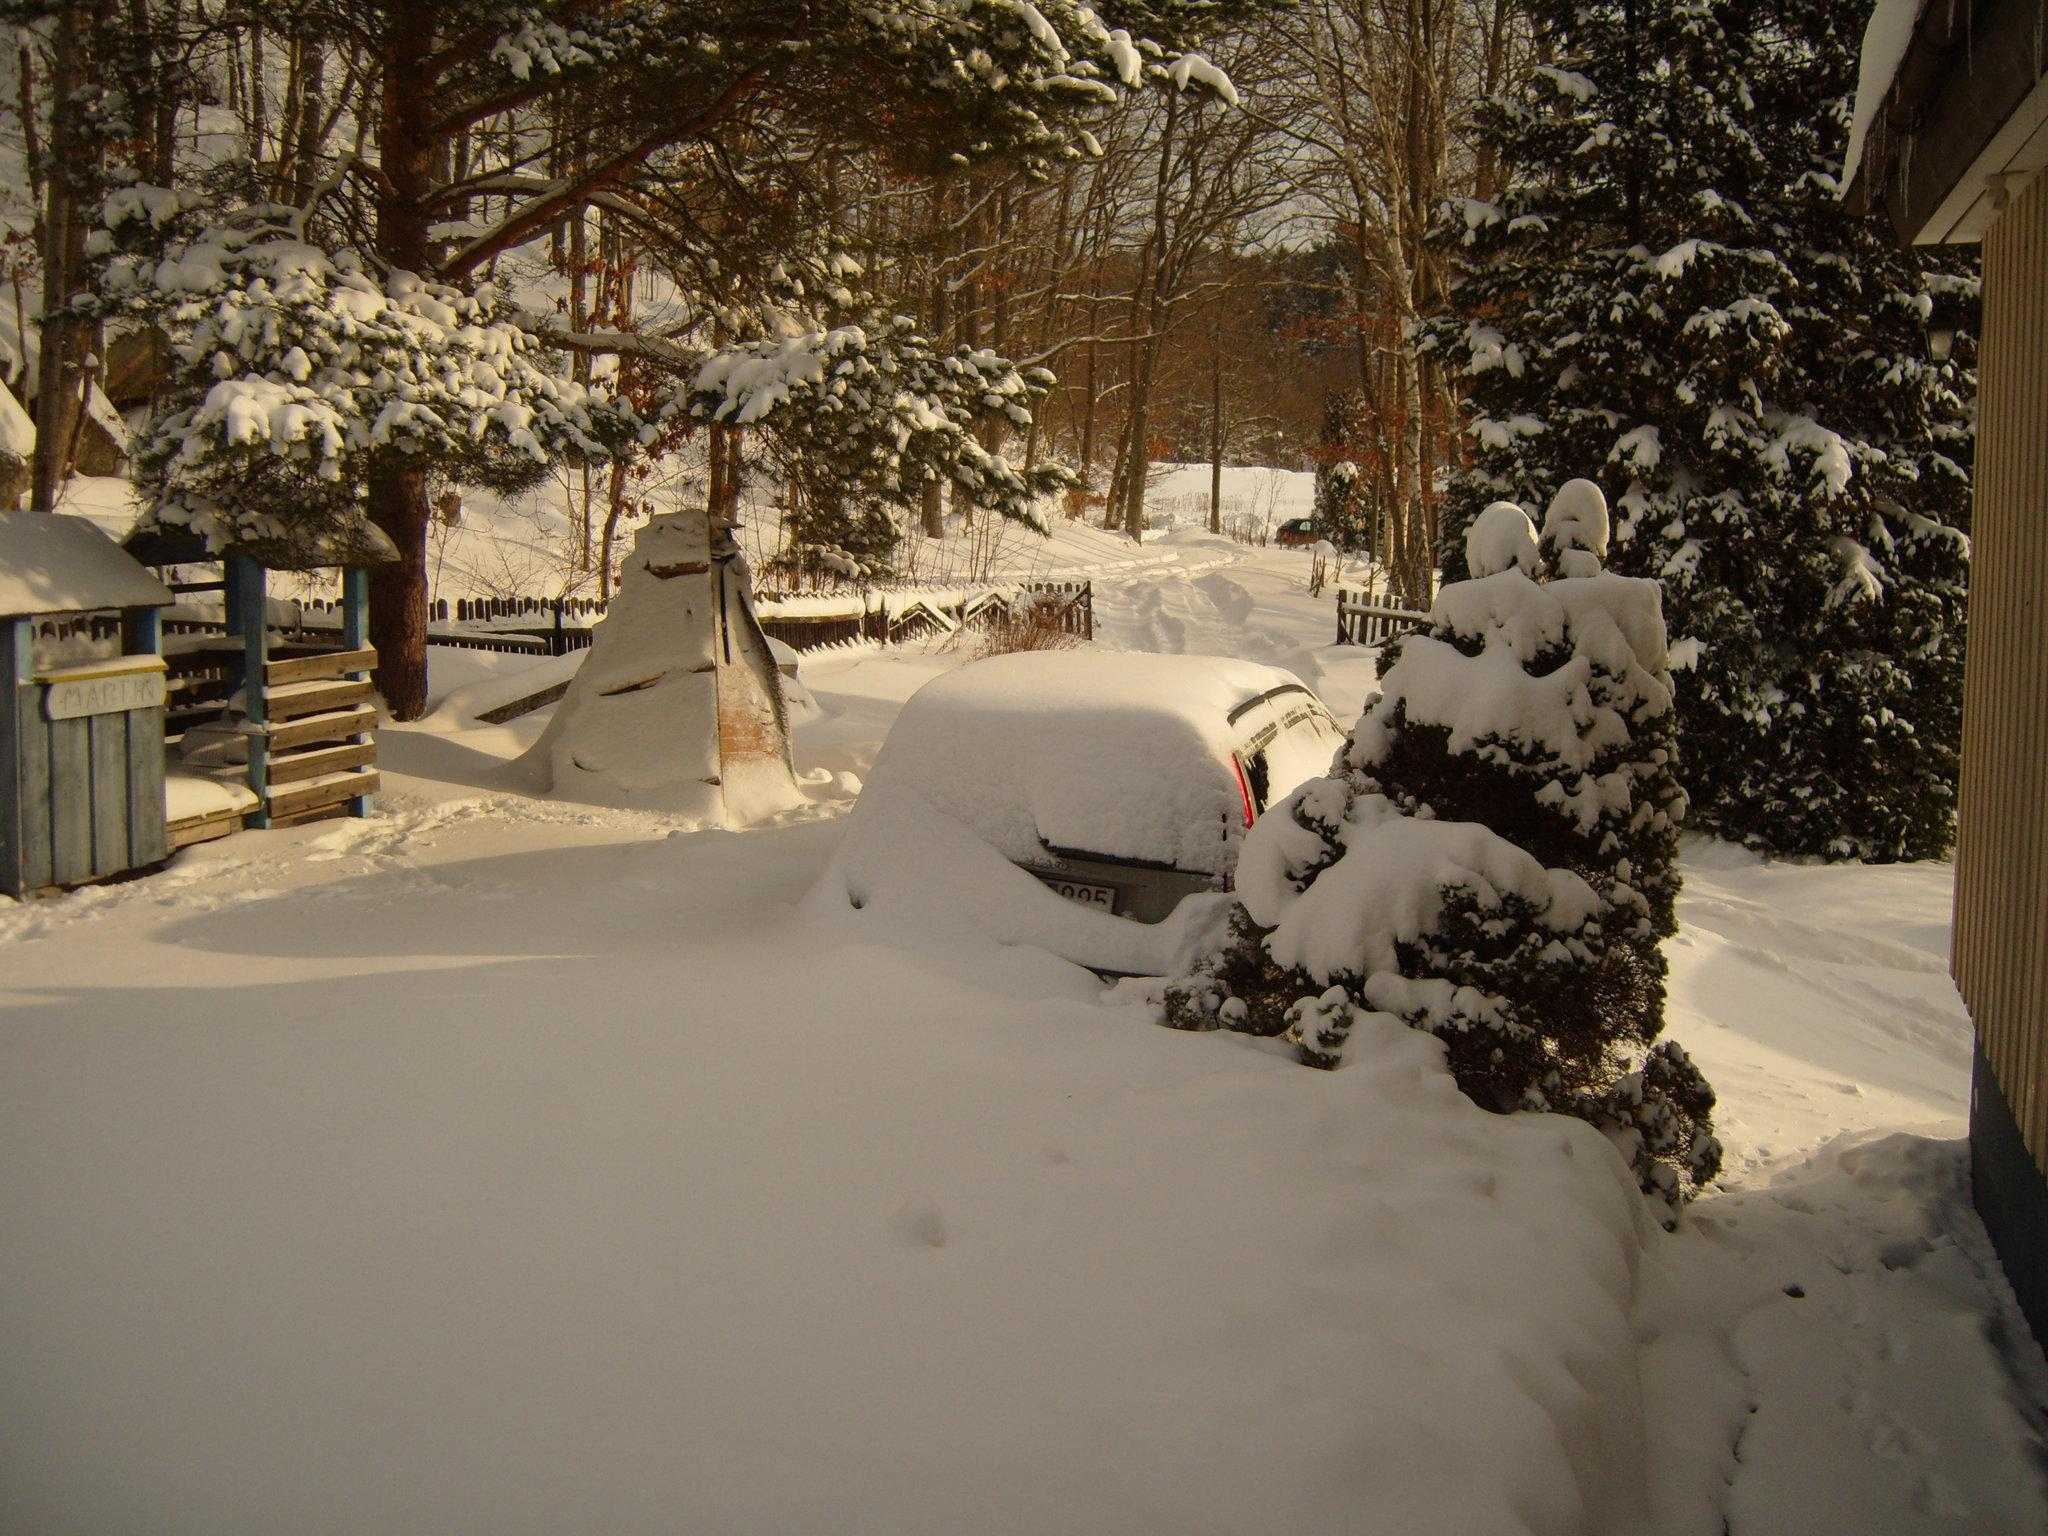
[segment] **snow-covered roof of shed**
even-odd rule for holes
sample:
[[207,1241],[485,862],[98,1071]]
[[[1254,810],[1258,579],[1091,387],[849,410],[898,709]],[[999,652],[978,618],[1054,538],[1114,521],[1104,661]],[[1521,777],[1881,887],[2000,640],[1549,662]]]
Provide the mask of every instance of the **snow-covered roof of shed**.
[[1231,711],[1273,689],[1303,687],[1292,673],[1242,659],[1085,651],[1019,653],[983,659],[932,681],[910,699],[892,729],[869,781],[896,779],[1016,860],[1044,860],[1046,846],[1220,873],[1231,866],[1243,828],[1243,803],[1230,757],[1238,743],[1228,720]]
[[69,515],[34,512],[0,512],[0,616],[168,605],[174,600],[169,590],[89,520]]

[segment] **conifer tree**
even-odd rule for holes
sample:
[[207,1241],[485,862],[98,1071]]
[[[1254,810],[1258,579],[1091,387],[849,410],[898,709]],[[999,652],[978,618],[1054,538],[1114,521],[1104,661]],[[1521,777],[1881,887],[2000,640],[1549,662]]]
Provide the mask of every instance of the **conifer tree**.
[[1315,476],[1313,526],[1317,538],[1328,541],[1347,554],[1371,553],[1370,507],[1359,477],[1359,464],[1353,453],[1355,392],[1335,390],[1326,396],[1321,449]]
[[[1614,567],[1663,581],[1676,666],[1692,668],[1679,694],[1693,823],[1768,850],[1881,859],[1940,856],[1952,842],[1963,655],[1976,285],[1970,256],[1893,249],[1881,224],[1844,213],[1837,196],[1865,7],[1810,0],[1539,0],[1542,58],[1518,96],[1494,104],[1487,133],[1509,180],[1495,201],[1458,203],[1446,235],[1455,244],[1454,312],[1435,318],[1427,340],[1468,389],[1473,451],[1443,514],[1445,579],[1461,575],[1461,533],[1483,506],[1501,497],[1539,507],[1568,476],[1594,470],[1616,508]],[[1951,363],[1929,356],[1929,319],[1963,330]]]
[[1597,487],[1581,479],[1561,488],[1539,537],[1516,505],[1497,502],[1471,524],[1465,544],[1470,579],[1442,587],[1428,628],[1386,648],[1380,682],[1331,777],[1307,782],[1250,829],[1236,874],[1242,908],[1227,944],[1166,991],[1169,1024],[1292,1036],[1306,1065],[1337,1067],[1361,1014],[1384,1014],[1443,1039],[1452,1076],[1472,1100],[1495,1111],[1552,1110],[1587,1119],[1613,1136],[1648,1192],[1674,1206],[1718,1169],[1719,1148],[1711,1133],[1712,1092],[1680,1047],[1661,1040],[1665,969],[1659,943],[1675,931],[1676,840],[1686,801],[1677,784],[1673,705],[1657,583],[1604,573],[1609,515]]

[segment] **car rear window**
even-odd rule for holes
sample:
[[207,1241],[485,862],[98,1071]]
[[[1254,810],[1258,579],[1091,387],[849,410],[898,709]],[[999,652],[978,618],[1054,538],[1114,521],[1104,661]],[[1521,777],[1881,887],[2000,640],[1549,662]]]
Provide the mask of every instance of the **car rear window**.
[[1244,702],[1231,711],[1230,722],[1246,732],[1235,752],[1257,814],[1306,780],[1327,773],[1345,734],[1334,719],[1305,686],[1283,685]]

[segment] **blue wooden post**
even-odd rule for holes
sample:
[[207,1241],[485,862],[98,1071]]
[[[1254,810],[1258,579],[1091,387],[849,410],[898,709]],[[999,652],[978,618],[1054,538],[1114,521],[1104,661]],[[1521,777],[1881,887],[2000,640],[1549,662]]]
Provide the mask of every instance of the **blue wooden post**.
[[265,690],[267,655],[267,627],[266,576],[263,568],[243,554],[229,554],[224,561],[229,612],[240,619],[243,642],[243,676],[244,713],[248,758],[248,784],[260,803],[245,819],[245,826],[268,827],[268,747]]
[[30,878],[27,840],[32,818],[47,826],[48,808],[43,803],[28,804],[32,783],[38,777],[24,760],[30,745],[21,728],[24,708],[33,709],[33,697],[24,690],[33,677],[34,624],[28,617],[0,618],[0,893],[32,900],[38,880]]
[[344,648],[351,650],[362,649],[367,643],[368,599],[368,571],[366,567],[355,566],[343,568],[343,607],[342,640]]
[[243,608],[243,596],[236,574],[241,556],[230,554],[222,557],[224,621],[226,633],[232,636],[245,634],[242,612]]
[[[343,569],[343,606],[342,639],[345,650],[361,650],[367,645],[368,601],[369,573],[367,567],[351,566]],[[350,814],[356,818],[372,815],[374,797],[370,795],[353,796],[349,802]]]

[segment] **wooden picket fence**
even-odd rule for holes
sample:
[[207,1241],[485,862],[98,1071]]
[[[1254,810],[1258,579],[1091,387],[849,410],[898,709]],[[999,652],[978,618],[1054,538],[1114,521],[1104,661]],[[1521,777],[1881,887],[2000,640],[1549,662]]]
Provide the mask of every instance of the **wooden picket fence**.
[[1060,629],[1084,639],[1093,639],[1092,584],[1086,581],[1020,583],[1016,588],[988,588],[947,604],[911,592],[874,594],[874,607],[866,594],[849,599],[845,613],[791,615],[767,613],[759,619],[765,633],[801,652],[856,641],[899,644],[964,628],[985,628],[1008,617],[1019,602],[1044,594],[1058,599]]
[[1425,627],[1429,621],[1428,613],[1392,606],[1368,592],[1355,593],[1339,586],[1336,593],[1337,613],[1336,643],[1372,646],[1380,645],[1397,635]]

